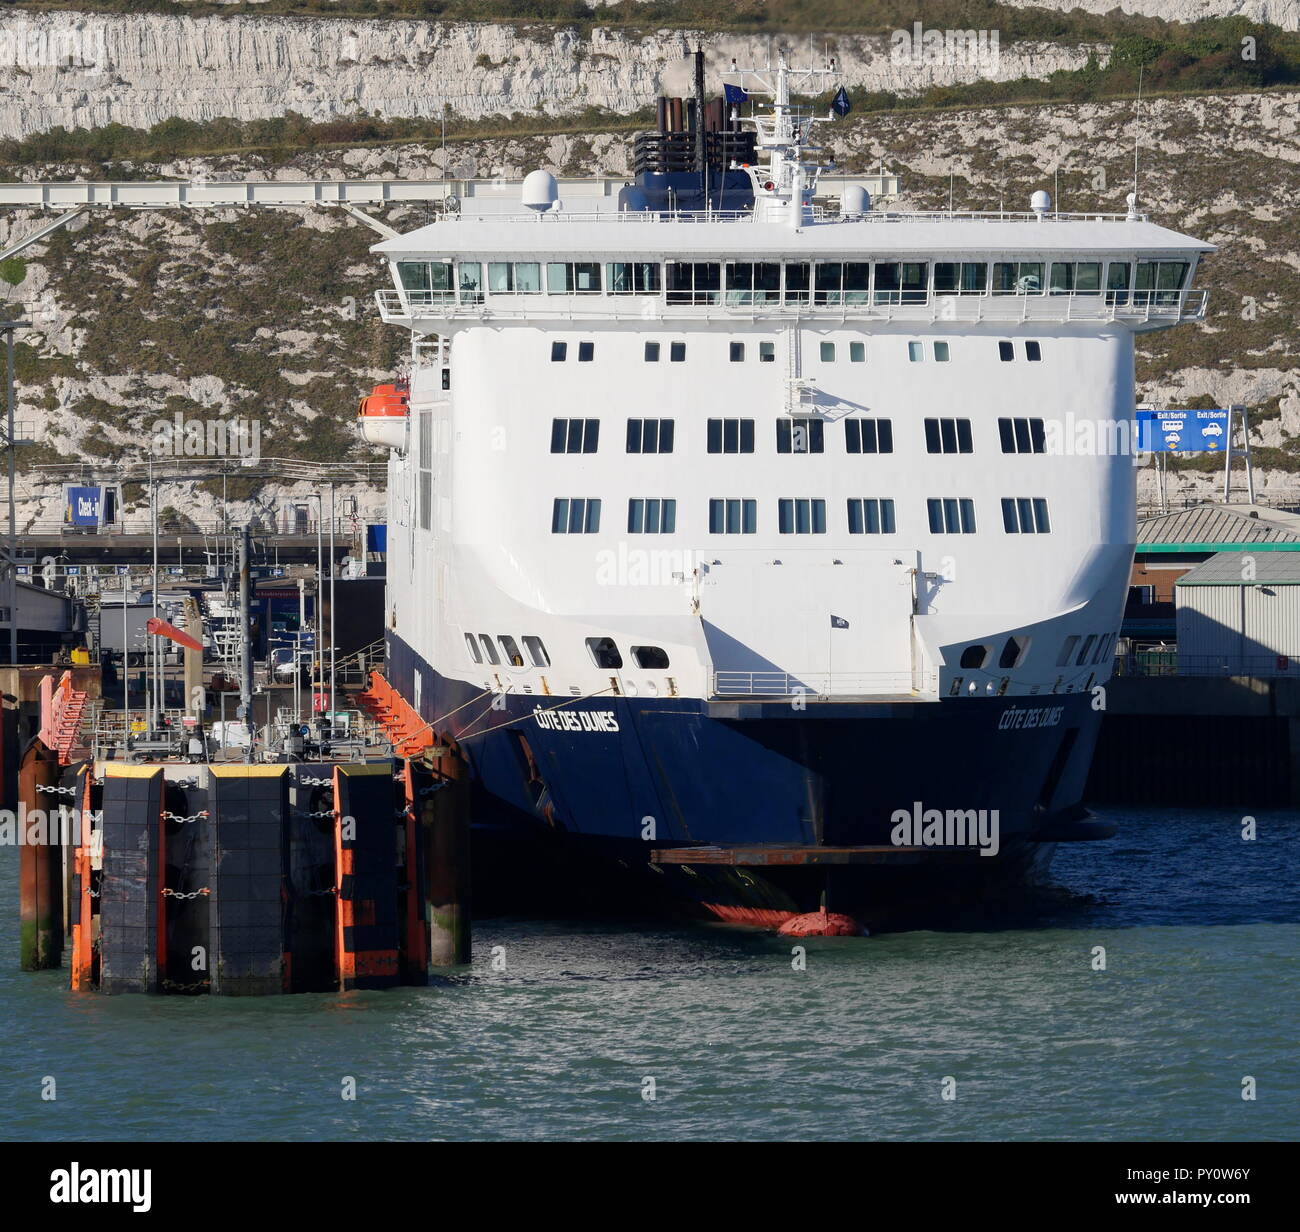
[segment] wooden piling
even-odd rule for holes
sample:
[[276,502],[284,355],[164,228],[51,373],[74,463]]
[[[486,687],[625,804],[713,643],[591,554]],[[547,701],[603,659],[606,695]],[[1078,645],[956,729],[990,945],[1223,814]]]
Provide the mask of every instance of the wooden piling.
[[[26,833],[20,836],[20,944],[22,969],[27,970],[55,969],[61,965],[63,942],[63,864],[58,829],[60,795],[39,788],[59,786],[60,770],[57,755],[38,738],[33,738],[24,752],[18,774],[19,811]],[[45,824],[39,825],[38,813],[44,816]]]
[[467,964],[471,961],[470,878],[470,821],[468,768],[461,750],[452,743],[432,747],[429,751],[433,765],[442,785],[428,797],[428,807],[424,813],[426,828],[425,840],[427,898],[426,914],[431,966],[442,967]]

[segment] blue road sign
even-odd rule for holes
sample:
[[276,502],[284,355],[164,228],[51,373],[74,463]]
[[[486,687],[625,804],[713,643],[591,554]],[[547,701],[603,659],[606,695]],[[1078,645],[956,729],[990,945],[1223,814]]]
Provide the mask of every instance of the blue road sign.
[[1140,450],[1156,452],[1217,452],[1225,450],[1228,444],[1229,410],[1222,409],[1186,410],[1138,408],[1137,412],[1138,446]]

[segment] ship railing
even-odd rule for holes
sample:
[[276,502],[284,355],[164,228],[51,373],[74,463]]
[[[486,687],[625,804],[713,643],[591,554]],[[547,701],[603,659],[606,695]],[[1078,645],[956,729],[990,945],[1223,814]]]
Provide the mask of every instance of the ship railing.
[[1175,647],[1157,650],[1129,652],[1115,656],[1114,675],[1130,677],[1300,677],[1300,649],[1292,654],[1245,655],[1234,653],[1211,655],[1180,653]]
[[[755,216],[752,210],[684,209],[583,211],[563,209],[539,211],[521,209],[512,211],[482,213],[461,211],[443,213],[436,221],[441,224],[488,222],[529,222],[554,225],[563,223],[668,224],[701,224],[752,221]],[[998,210],[982,211],[890,211],[870,210],[863,213],[845,214],[839,208],[815,205],[805,209],[804,220],[819,224],[854,223],[889,224],[893,223],[998,222],[1011,223],[1065,221],[1116,222],[1148,221],[1147,214],[1073,212],[1048,212],[1041,216],[1033,211]]]
[[798,698],[829,699],[855,697],[906,697],[935,692],[937,688],[937,674],[917,676],[913,671],[870,672],[866,673],[751,671],[715,670],[712,674],[711,695],[716,698]]
[[1171,324],[1204,319],[1208,302],[1208,290],[1106,293],[1022,294],[999,295],[922,292],[885,292],[846,302],[779,302],[746,298],[744,293],[721,292],[607,296],[598,294],[493,297],[455,300],[454,293],[406,292],[382,288],[375,295],[383,321],[409,325],[421,319],[556,321],[599,320],[679,320],[771,322],[940,322],[1009,324],[1020,323],[1123,322],[1133,324]]

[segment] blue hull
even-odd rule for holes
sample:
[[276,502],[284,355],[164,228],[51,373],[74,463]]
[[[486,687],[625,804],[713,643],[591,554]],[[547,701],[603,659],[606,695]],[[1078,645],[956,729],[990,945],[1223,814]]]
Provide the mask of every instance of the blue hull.
[[[391,632],[388,643],[389,679],[406,698],[422,698],[421,712],[441,736],[460,743],[478,789],[474,820],[503,852],[515,841],[532,849],[525,865],[574,871],[586,892],[604,884],[622,904],[647,892],[706,904],[714,916],[742,910],[793,912],[817,909],[830,882],[833,910],[870,915],[895,903],[956,903],[1003,892],[1008,884],[1045,870],[1053,845],[1035,840],[1035,831],[1078,810],[1101,717],[1085,694],[1029,698],[953,698],[934,703],[814,704],[797,713],[788,702],[718,704],[695,699],[603,697],[582,700],[512,694],[493,699],[471,684],[441,676]],[[911,810],[997,810],[1001,850],[994,857],[838,868],[649,868],[648,848],[697,845],[888,846],[896,810]]]

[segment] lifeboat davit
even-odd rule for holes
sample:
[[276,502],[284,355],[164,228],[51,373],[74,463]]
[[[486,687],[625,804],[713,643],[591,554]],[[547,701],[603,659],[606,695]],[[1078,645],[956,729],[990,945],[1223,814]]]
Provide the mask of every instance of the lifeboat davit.
[[362,436],[368,443],[395,449],[405,449],[409,407],[409,383],[405,381],[376,385],[370,394],[361,400],[358,413]]

